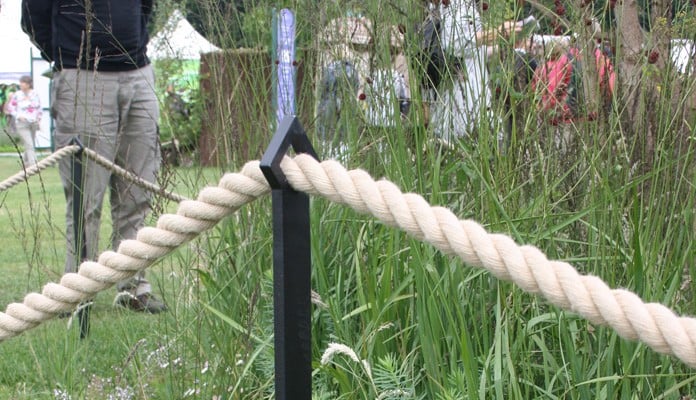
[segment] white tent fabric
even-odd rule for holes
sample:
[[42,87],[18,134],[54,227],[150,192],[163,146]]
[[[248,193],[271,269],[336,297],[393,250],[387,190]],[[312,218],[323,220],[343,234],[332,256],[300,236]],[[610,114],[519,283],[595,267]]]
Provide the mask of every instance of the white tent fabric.
[[678,71],[683,74],[692,73],[694,69],[694,59],[696,56],[694,47],[694,43],[692,40],[684,39],[673,39],[672,42],[671,57],[674,64]]
[[29,75],[31,68],[31,61],[32,55],[39,58],[40,52],[32,44],[27,36],[22,30],[20,25],[21,11],[21,1],[17,0],[0,0],[1,5],[0,10],[0,40],[2,51],[5,56],[0,58],[0,83],[16,83],[21,75]]
[[201,53],[211,52],[221,50],[201,35],[194,29],[179,10],[174,10],[165,25],[150,41],[148,48],[148,54],[150,58],[154,60],[163,59],[199,59]]

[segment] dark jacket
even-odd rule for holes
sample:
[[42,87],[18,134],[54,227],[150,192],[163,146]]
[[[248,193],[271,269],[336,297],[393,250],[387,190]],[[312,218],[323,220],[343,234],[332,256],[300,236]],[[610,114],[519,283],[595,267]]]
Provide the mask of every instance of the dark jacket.
[[[96,69],[100,71],[123,71],[137,69],[150,63],[145,51],[149,40],[147,28],[154,0],[53,0],[22,0],[22,27],[42,53],[43,58],[54,63],[54,68],[58,70],[65,68]],[[91,10],[86,12],[84,3],[91,4]]]

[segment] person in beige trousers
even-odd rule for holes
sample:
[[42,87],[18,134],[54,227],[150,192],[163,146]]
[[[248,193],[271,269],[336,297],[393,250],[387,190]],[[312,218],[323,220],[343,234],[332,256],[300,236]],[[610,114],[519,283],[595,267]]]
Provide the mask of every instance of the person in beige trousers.
[[[76,137],[85,146],[119,166],[149,182],[155,182],[160,165],[159,137],[158,133],[159,105],[154,89],[154,72],[146,53],[149,39],[147,27],[153,7],[153,0],[93,0],[89,2],[77,2],[73,0],[22,0],[22,26],[47,61],[53,62],[53,75],[51,113],[55,123],[54,141],[57,148],[67,146]],[[103,200],[108,188],[110,195],[112,226],[111,248],[116,249],[122,240],[133,239],[150,211],[152,194],[88,159],[84,166],[83,205],[86,259],[94,261],[99,251],[99,234]],[[167,310],[166,305],[151,294],[151,286],[141,270],[134,278],[119,283],[116,304],[138,312],[158,313]],[[66,229],[67,243],[66,272],[74,272],[81,260],[75,258],[75,242],[73,230],[73,204],[70,159],[62,159],[59,168],[66,198]]]

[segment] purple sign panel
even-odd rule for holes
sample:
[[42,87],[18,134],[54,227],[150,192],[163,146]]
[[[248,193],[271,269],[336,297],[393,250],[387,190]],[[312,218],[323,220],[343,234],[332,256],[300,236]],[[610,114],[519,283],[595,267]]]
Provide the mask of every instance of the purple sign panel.
[[295,32],[295,18],[293,12],[287,9],[281,9],[277,25],[277,40],[276,55],[278,62],[277,68],[276,109],[277,120],[278,124],[285,116],[295,115]]

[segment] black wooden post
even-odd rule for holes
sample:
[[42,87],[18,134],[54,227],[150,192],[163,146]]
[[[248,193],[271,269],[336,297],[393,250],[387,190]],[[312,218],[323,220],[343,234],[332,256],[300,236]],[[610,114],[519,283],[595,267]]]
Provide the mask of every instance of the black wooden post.
[[277,400],[311,400],[311,301],[310,288],[311,262],[309,200],[307,195],[292,189],[280,167],[281,160],[291,146],[296,153],[307,153],[314,157],[318,158],[297,118],[289,115],[281,121],[271,142],[261,160],[260,166],[272,189],[273,227],[274,297],[275,392]]
[[[80,146],[80,150],[72,155],[71,159],[72,195],[73,227],[74,255],[74,259],[77,269],[84,260],[86,255],[86,240],[84,226],[84,203],[83,199],[84,181],[83,146],[78,138],[73,138],[71,144]],[[91,305],[80,305],[78,313],[77,312],[80,325],[80,338],[83,339],[88,335],[90,326],[89,322]]]

